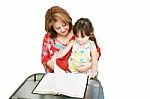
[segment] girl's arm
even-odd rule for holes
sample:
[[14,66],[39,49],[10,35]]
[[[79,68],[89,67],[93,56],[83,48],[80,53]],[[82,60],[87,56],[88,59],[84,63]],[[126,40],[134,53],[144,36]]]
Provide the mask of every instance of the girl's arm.
[[93,46],[91,48],[91,52],[92,62],[91,71],[89,77],[90,75],[90,78],[94,76],[97,71],[98,61],[98,57],[99,57],[96,46],[95,45],[94,43]]
[[56,54],[54,55],[53,60],[57,60],[55,59],[60,58],[64,56],[69,52],[73,45],[74,41],[75,40],[71,40],[67,46],[62,50],[61,50]]
[[77,71],[81,73],[85,72],[91,69],[91,65],[87,65],[89,66],[83,64],[83,65],[80,66],[76,68]]

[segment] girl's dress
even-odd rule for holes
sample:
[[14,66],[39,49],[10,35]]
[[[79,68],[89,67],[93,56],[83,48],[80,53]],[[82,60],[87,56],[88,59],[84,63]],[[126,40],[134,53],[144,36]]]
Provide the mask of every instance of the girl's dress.
[[[71,55],[69,59],[69,67],[70,71],[76,73],[77,72],[76,68],[78,68],[75,66],[78,66],[82,63],[84,63],[88,66],[92,65],[91,64],[91,53],[90,55],[91,51],[91,47],[96,44],[92,41],[90,39],[88,43],[84,48],[81,48],[79,44],[75,41],[73,45],[72,51]],[[90,71],[85,72],[87,73]]]

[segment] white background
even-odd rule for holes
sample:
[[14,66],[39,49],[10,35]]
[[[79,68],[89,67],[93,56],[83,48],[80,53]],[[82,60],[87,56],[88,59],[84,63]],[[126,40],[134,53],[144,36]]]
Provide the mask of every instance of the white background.
[[102,84],[104,91],[105,99],[150,99],[149,93],[150,85],[150,68],[149,70],[150,62],[149,64],[150,56],[150,35],[149,37],[150,31],[150,6],[149,0],[88,0],[73,0],[10,0],[1,0],[0,3],[0,86],[1,92],[0,99],[8,99],[24,80],[30,75],[35,73],[44,72],[44,70],[40,58],[41,60],[42,41],[45,34],[44,23],[45,14],[48,8],[49,8],[53,5],[57,5],[61,6],[67,10],[71,15],[73,20],[73,24],[79,18],[84,17],[88,17],[92,21],[95,28],[95,34],[97,38],[99,44],[102,50],[102,55],[99,62],[99,78]]

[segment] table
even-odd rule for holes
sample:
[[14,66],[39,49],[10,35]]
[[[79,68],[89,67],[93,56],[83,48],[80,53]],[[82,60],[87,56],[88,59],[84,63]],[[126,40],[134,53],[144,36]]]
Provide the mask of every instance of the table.
[[[26,78],[25,80],[16,90],[9,98],[10,99],[80,99],[78,98],[65,96],[63,95],[47,95],[33,94],[32,92],[33,90],[45,74],[43,73],[35,73],[37,74],[33,74]],[[86,90],[84,99],[100,99],[100,88],[101,84],[99,80],[94,78],[92,79],[91,79],[88,81],[87,88]]]

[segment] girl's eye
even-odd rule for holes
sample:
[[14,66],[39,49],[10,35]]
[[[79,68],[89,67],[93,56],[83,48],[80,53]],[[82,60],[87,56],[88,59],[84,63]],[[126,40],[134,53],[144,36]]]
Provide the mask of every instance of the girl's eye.
[[86,36],[82,35],[81,34],[81,38],[84,38]]

